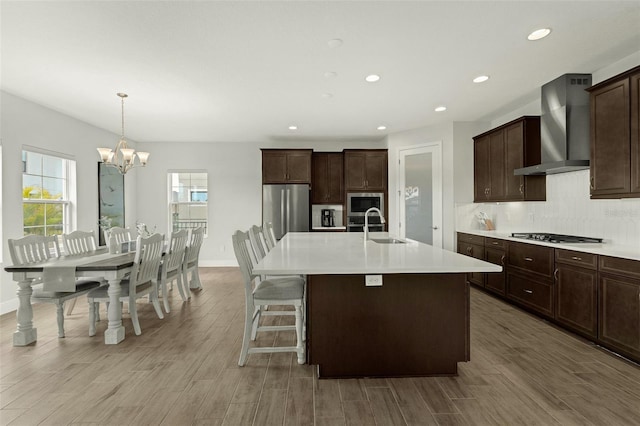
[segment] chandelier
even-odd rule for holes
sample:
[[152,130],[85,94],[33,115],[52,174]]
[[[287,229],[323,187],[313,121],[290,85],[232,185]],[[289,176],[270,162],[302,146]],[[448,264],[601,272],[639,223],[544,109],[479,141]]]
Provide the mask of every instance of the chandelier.
[[[122,131],[120,139],[116,146],[113,150],[109,148],[97,148],[103,163],[108,166],[117,168],[121,174],[125,174],[129,170],[134,167],[146,166],[148,158],[150,154],[147,152],[136,152],[134,148],[129,148],[124,136],[124,99],[129,96],[124,93],[116,93],[121,99],[122,123]],[[136,157],[138,161],[136,163]]]

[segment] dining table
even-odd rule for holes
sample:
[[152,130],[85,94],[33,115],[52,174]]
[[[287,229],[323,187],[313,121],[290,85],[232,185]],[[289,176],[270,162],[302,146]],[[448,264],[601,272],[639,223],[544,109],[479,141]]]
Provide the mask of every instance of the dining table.
[[41,283],[45,271],[57,268],[64,268],[73,270],[76,278],[97,277],[104,278],[108,283],[108,293],[110,301],[108,308],[108,327],[105,331],[104,336],[105,344],[117,344],[125,339],[125,329],[122,323],[122,309],[119,299],[121,292],[120,282],[131,271],[134,264],[135,252],[110,254],[107,248],[99,248],[99,249],[85,254],[64,256],[41,262],[19,265],[14,265],[3,268],[8,272],[12,274],[13,280],[17,282],[19,304],[17,312],[17,328],[13,335],[13,346],[25,346],[37,341],[37,331],[33,323],[33,310],[31,302],[32,286]]

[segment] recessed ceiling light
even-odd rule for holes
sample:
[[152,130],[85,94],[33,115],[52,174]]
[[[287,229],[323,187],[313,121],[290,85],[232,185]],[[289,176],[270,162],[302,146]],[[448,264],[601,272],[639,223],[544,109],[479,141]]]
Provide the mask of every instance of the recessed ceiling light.
[[337,73],[335,72],[329,71],[331,72],[325,72],[324,75],[325,78],[329,79],[337,77]]
[[539,40],[549,35],[551,31],[551,29],[547,28],[543,28],[534,31],[527,36],[528,40],[533,41]]
[[293,125],[292,125],[287,128],[290,130],[297,130],[298,128],[297,126]]
[[365,80],[371,83],[376,82],[380,80],[380,76],[375,74],[371,74],[371,75],[366,76]]
[[487,81],[489,78],[490,77],[486,75],[482,75],[473,79],[473,82],[476,83],[481,83]]
[[331,48],[335,48],[339,47],[343,44],[343,40],[338,38],[334,39],[332,39],[327,42],[329,47]]
[[444,106],[439,106],[435,108],[435,111],[438,112],[442,112],[446,110],[447,108]]
[[380,126],[379,127],[378,125],[377,130],[386,130],[387,128],[386,126],[382,125]]

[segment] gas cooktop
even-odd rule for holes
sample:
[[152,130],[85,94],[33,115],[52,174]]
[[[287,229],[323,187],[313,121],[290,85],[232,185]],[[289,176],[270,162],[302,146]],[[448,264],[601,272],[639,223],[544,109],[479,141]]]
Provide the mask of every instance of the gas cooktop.
[[557,234],[547,233],[512,233],[512,237],[517,238],[521,238],[531,240],[541,241],[553,243],[602,243],[602,238],[594,238],[577,236]]

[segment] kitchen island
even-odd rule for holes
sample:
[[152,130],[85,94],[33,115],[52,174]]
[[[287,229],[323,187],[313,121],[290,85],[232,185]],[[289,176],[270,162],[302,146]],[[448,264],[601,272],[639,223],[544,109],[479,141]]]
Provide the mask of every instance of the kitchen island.
[[451,375],[457,374],[457,362],[470,360],[469,334],[469,286],[465,274],[471,272],[501,272],[499,266],[413,241],[398,242],[386,233],[370,233],[371,240],[365,242],[362,233],[315,233],[288,233],[257,265],[253,272],[267,275],[290,274],[307,274],[307,363],[318,365],[318,377],[385,377]]

